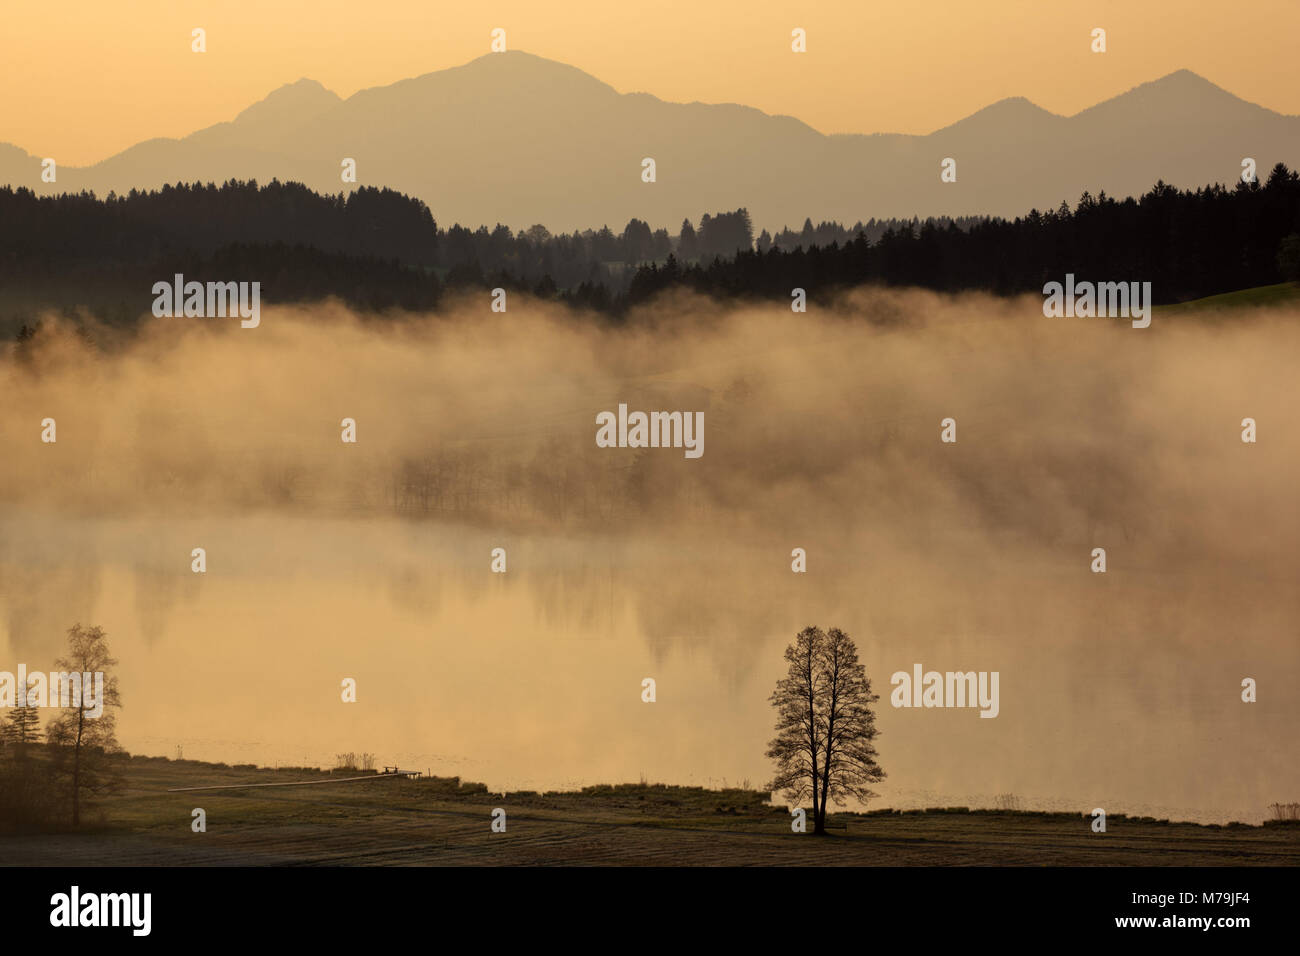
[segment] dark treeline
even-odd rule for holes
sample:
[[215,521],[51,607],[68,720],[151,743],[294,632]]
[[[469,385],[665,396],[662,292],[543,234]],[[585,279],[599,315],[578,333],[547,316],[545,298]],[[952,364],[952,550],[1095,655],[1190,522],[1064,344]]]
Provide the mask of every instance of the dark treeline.
[[[0,267],[7,276],[37,276],[47,273],[66,277],[70,268],[92,272],[131,263],[169,262],[179,257],[208,256],[230,245],[308,246],[328,254],[397,261],[411,267],[436,270],[452,281],[478,282],[497,273],[534,283],[547,277],[561,290],[586,281],[603,281],[617,290],[624,267],[666,259],[671,252],[686,260],[727,256],[754,246],[752,227],[746,210],[702,216],[698,230],[686,220],[683,241],[634,218],[618,233],[609,228],[554,235],[540,223],[517,233],[506,226],[440,229],[425,203],[389,189],[360,188],[348,194],[321,195],[298,183],[228,182],[222,185],[182,184],[99,199],[90,193],[38,197],[26,188],[0,187]],[[821,229],[829,236],[836,227],[824,223]]]
[[[601,281],[620,292],[619,268],[663,261],[672,253],[680,263],[731,256],[741,250],[795,249],[846,242],[861,233],[876,241],[885,231],[909,225],[902,220],[872,220],[847,227],[835,222],[805,223],[799,232],[786,228],[773,237],[765,229],[756,239],[747,209],[703,215],[697,226],[684,219],[676,237],[634,218],[618,233],[606,227],[556,235],[540,224],[515,232],[506,226],[440,229],[425,203],[389,189],[362,187],[349,194],[321,195],[298,183],[230,181],[222,185],[182,184],[99,199],[90,193],[38,197],[26,188],[0,187],[0,267],[13,276],[49,268],[64,276],[70,267],[116,266],[190,254],[209,255],[230,244],[308,246],[327,253],[397,261],[416,267],[431,267],[475,282],[494,274],[505,274],[529,283],[548,278],[560,290],[588,281]],[[956,222],[962,229],[982,220],[969,217]],[[953,220],[927,220],[945,227]]]
[[[505,225],[440,228],[425,203],[389,189],[361,188],[347,194],[321,195],[298,183],[231,181],[221,184],[182,184],[99,199],[90,193],[39,196],[25,188],[0,187],[0,278],[32,308],[85,306],[109,321],[128,321],[140,312],[140,289],[177,272],[199,279],[259,275],[266,301],[302,301],[334,294],[358,308],[434,308],[446,287],[507,287],[546,296],[563,295],[606,310],[624,299],[639,265],[665,262],[671,254],[680,263],[707,262],[751,249],[790,249],[841,242],[863,231],[870,239],[907,224],[898,220],[874,220],[849,227],[831,221],[755,238],[747,209],[703,215],[696,224],[684,219],[676,236],[634,218],[619,232],[606,227],[556,235],[540,224],[515,232]],[[13,314],[15,304],[6,301],[0,308]]]
[[850,227],[828,222],[756,237],[746,209],[703,215],[696,226],[686,219],[675,237],[634,218],[618,233],[608,228],[555,235],[539,224],[517,233],[506,226],[440,229],[424,203],[388,189],[360,188],[349,194],[321,195],[295,183],[180,185],[100,199],[88,193],[41,197],[24,188],[0,187],[0,325],[12,334],[44,308],[88,309],[108,322],[128,324],[150,308],[152,283],[178,273],[201,280],[257,279],[265,302],[313,301],[330,295],[365,310],[436,308],[448,288],[504,287],[616,314],[677,284],[717,296],[789,298],[792,288],[804,288],[813,300],[834,288],[870,281],[951,291],[976,289],[1005,294],[1034,291],[1069,272],[1091,281],[1151,281],[1156,302],[1172,302],[1294,278],[1295,244],[1283,241],[1300,231],[1300,179],[1280,163],[1265,182],[1179,190],[1160,182],[1144,196],[1119,200],[1085,193],[1079,203],[1010,220],[990,218],[860,221]]
[[38,197],[26,188],[0,187],[0,247],[5,265],[51,262],[59,268],[80,264],[133,262],[178,252],[207,254],[236,242],[278,242],[311,245],[325,252],[398,259],[413,264],[434,264],[437,235],[434,219],[425,204],[390,189],[361,188],[347,196],[320,195],[299,184],[273,182],[268,185],[230,181],[221,186],[180,184],[149,192],[136,191],[100,199],[89,193]]
[[1150,281],[1156,303],[1170,303],[1287,280],[1300,280],[1300,176],[1278,163],[1266,181],[1181,191],[1162,182],[1141,197],[1121,200],[1085,193],[1073,211],[1064,201],[1056,211],[1033,211],[1013,221],[989,219],[963,227],[928,222],[919,227],[889,228],[874,242],[862,233],[846,243],[812,248],[753,250],[705,264],[683,265],[673,260],[639,269],[625,298],[627,305],[641,302],[670,287],[682,285],[719,297],[754,296],[765,298],[789,297],[793,288],[804,288],[813,299],[819,291],[867,282],[918,286],[941,291],[984,290],[1005,295],[1042,290],[1043,284],[1073,272],[1080,281]]
[[826,247],[834,243],[842,245],[862,235],[871,242],[877,242],[887,231],[899,231],[909,227],[915,232],[927,225],[944,228],[953,225],[962,230],[968,230],[978,223],[987,221],[990,217],[934,217],[924,220],[913,218],[910,222],[894,219],[878,220],[873,217],[865,223],[860,220],[850,228],[836,222],[824,221],[816,226],[807,218],[801,230],[795,231],[787,227],[773,237],[764,229],[755,242],[755,248],[760,252],[765,252],[774,247],[786,251],[792,251],[798,248]]

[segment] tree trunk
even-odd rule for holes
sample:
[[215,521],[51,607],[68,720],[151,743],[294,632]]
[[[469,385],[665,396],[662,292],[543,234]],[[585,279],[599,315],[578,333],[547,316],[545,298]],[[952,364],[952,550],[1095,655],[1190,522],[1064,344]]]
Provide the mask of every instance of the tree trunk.
[[810,663],[807,678],[809,691],[808,702],[809,743],[812,789],[812,805],[814,820],[814,835],[823,835],[823,830],[818,813],[818,793],[819,777],[817,755],[816,725],[813,692],[813,676]]
[[829,776],[829,763],[826,763],[827,770],[824,776],[822,789],[821,820],[821,825],[825,830],[828,808],[828,801],[830,785]]
[[74,750],[74,765],[72,793],[73,802],[72,811],[72,823],[75,829],[80,823],[79,809],[79,791],[80,787],[79,774],[79,762],[84,721],[84,710],[80,710],[78,716],[78,724],[77,735]]

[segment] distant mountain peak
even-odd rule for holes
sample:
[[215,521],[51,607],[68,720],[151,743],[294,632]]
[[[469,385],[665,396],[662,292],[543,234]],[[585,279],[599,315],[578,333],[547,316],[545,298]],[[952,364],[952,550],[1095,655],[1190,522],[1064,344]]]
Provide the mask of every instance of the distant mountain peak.
[[1056,115],[1034,103],[1030,100],[1023,96],[1006,97],[991,104],[975,114],[995,112],[1017,116],[1034,115]]
[[525,78],[530,82],[540,82],[546,80],[560,80],[583,83],[596,87],[612,90],[610,85],[575,66],[521,50],[511,50],[502,52],[483,54],[460,66],[437,71],[429,76],[443,75],[456,72],[479,73],[489,76],[505,76],[517,78]]
[[341,98],[314,79],[302,78],[294,82],[285,84],[273,91],[260,101],[243,110],[234,120],[238,123],[277,121],[285,117],[298,118],[323,111],[341,102]]
[[1184,96],[1200,96],[1209,93],[1227,96],[1233,95],[1208,79],[1188,69],[1180,69],[1166,75],[1147,82],[1131,89],[1127,93],[1152,92],[1161,92]]
[[615,89],[592,75],[574,66],[523,51],[513,50],[481,55],[465,63],[432,71],[385,85],[359,90],[346,100],[350,109],[368,108],[377,102],[391,101],[392,97],[451,95],[462,100],[467,96],[481,99],[514,97],[520,90],[562,98],[585,93],[603,96],[618,95]]
[[1243,110],[1280,116],[1273,111],[1243,99],[1189,69],[1180,69],[1155,79],[1141,84],[1081,111],[1072,118],[1106,115],[1137,110],[1153,115],[1178,115],[1187,118],[1205,117],[1207,122],[1215,110]]
[[[587,74],[578,67],[523,50],[509,50],[507,51],[481,54],[461,65],[460,69],[475,67],[498,67],[503,66],[540,68]],[[456,66],[448,69],[458,69]]]
[[334,95],[318,81],[312,78],[302,77],[296,81],[284,84],[271,94],[272,96],[276,92],[299,89],[322,91],[330,95]]
[[1039,106],[1023,96],[1014,96],[997,101],[936,132],[937,133],[949,133],[977,128],[981,129],[990,128],[994,129],[1016,127],[1042,120],[1059,120],[1063,118]]
[[1168,81],[1185,82],[1193,82],[1201,85],[1218,87],[1209,80],[1189,69],[1185,68],[1181,68],[1150,82],[1153,83],[1159,83]]

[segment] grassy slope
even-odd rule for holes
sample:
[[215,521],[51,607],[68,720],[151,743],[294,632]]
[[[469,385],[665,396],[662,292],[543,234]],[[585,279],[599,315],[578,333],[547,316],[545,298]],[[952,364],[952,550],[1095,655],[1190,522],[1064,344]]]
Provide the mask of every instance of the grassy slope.
[[1278,306],[1300,301],[1300,283],[1285,282],[1273,285],[1257,287],[1207,297],[1177,304],[1157,307],[1156,312],[1162,316],[1173,316],[1227,309],[1252,308]]
[[[106,823],[94,832],[0,838],[0,861],[7,865],[556,865],[1087,865],[1300,864],[1300,827],[1208,827],[1110,817],[1106,835],[1091,833],[1088,818],[1072,814],[919,812],[832,815],[830,840],[792,834],[786,809],[768,806],[766,793],[641,785],[587,788],[581,792],[489,794],[484,787],[448,779],[410,780],[389,778],[318,786],[167,794],[168,787],[329,778],[323,771],[239,769],[159,758],[133,758],[124,764],[125,791],[101,804]],[[491,810],[498,806],[508,811],[506,834],[491,833]],[[207,833],[191,832],[191,810],[199,806],[207,812]]]

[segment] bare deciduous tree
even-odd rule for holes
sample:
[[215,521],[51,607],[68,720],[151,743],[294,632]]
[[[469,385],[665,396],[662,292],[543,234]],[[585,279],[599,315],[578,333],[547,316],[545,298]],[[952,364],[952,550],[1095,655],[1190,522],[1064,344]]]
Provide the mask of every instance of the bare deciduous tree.
[[78,623],[68,630],[68,655],[55,661],[58,670],[73,673],[103,673],[102,697],[92,705],[104,709],[95,717],[84,689],[80,706],[66,708],[50,722],[47,731],[56,777],[67,782],[70,793],[73,827],[80,824],[83,792],[92,795],[116,790],[120,783],[106,759],[120,749],[115,734],[115,718],[111,708],[121,707],[116,677],[108,672],[118,661],[110,656],[105,633],[101,627],[84,628]]
[[766,755],[778,763],[770,788],[796,804],[811,797],[814,819],[814,834],[824,834],[828,800],[842,806],[850,796],[863,800],[876,796],[868,786],[884,778],[872,740],[878,735],[871,706],[876,700],[852,639],[836,627],[827,632],[809,626],[797,634],[795,642],[786,649],[785,657],[791,666],[769,699],[778,712],[775,736]]

